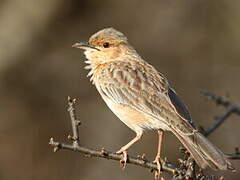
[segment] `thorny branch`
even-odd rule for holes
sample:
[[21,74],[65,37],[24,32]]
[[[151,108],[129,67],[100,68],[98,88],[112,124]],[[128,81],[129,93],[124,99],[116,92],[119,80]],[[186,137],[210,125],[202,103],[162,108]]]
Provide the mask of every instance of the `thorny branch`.
[[[79,127],[81,123],[76,117],[75,109],[76,99],[72,99],[68,96],[68,109],[71,121],[73,134],[72,137],[70,134],[68,137],[73,143],[69,144],[54,141],[51,137],[49,144],[54,147],[54,152],[59,151],[57,150],[63,149],[82,153],[89,157],[95,157],[114,160],[122,162],[122,156],[118,154],[108,151],[103,148],[100,150],[93,150],[79,145]],[[183,148],[183,152],[185,153],[185,158],[179,159],[180,167],[175,166],[166,160],[162,160],[162,171],[167,172],[173,174],[174,180],[187,179],[194,179],[199,180],[206,179],[217,179],[212,177],[203,175],[202,171],[196,172],[196,164],[186,151]],[[240,115],[240,107],[238,104],[234,104],[222,97],[213,94],[208,92],[203,92],[204,95],[213,100],[218,104],[225,106],[227,108],[226,112],[215,121],[212,126],[205,130],[202,128],[203,133],[207,136],[214,132],[232,113],[236,113]],[[127,163],[132,164],[146,168],[151,169],[149,170],[153,171],[157,170],[157,165],[154,163],[146,159],[143,154],[143,156],[133,157],[129,156]],[[234,154],[229,154],[226,156],[230,159],[240,159],[240,153],[237,147]]]
[[[79,152],[92,157],[97,157],[114,160],[121,161],[122,157],[122,156],[112,152],[109,152],[102,148],[100,151],[90,149],[79,145],[79,132],[78,127],[79,127],[81,123],[76,117],[75,111],[75,107],[76,99],[72,99],[68,96],[68,109],[70,116],[72,127],[73,132],[73,136],[69,135],[68,134],[68,139],[72,140],[72,144],[68,144],[57,142],[54,141],[51,137],[50,140],[49,144],[53,146],[54,148],[54,152],[59,151],[57,150],[64,149]],[[147,160],[146,160],[143,155],[142,157],[135,158],[137,157],[128,157],[128,162],[126,163],[133,164],[153,170],[157,170],[157,165]],[[172,173],[177,173],[177,168],[166,161],[164,162],[163,163],[163,170]]]
[[217,105],[221,105],[225,107],[226,109],[225,113],[222,116],[216,117],[215,122],[207,129],[203,132],[205,136],[207,136],[209,135],[219,127],[231,114],[235,113],[239,115],[240,115],[240,105],[235,103],[230,102],[227,98],[222,96],[218,96],[210,92],[204,91],[200,92],[209,99],[215,101],[215,102]]
[[[84,147],[77,145],[79,146],[75,146],[71,144],[68,144],[56,142],[55,142],[52,137],[49,144],[52,145],[55,149],[54,148],[55,153],[56,151],[61,149],[65,149],[69,150],[83,153],[88,156],[92,157],[96,157],[114,160],[121,161],[122,157],[122,156],[115,153],[106,151],[103,147],[101,150],[94,150]],[[157,165],[145,159],[140,157],[139,158],[133,157],[128,157],[128,162],[126,163],[133,164],[146,168],[153,170],[157,170]],[[165,171],[173,173],[176,173],[177,169],[173,165],[166,163],[162,165],[164,170]]]
[[[204,91],[200,92],[209,99],[214,101],[217,105],[221,105],[225,107],[226,109],[226,111],[220,116],[216,117],[215,121],[210,127],[205,130],[201,127],[201,129],[204,135],[207,136],[208,136],[214,132],[219,126],[223,124],[228,117],[230,117],[230,115],[234,113],[238,115],[240,115],[240,104],[230,102],[227,98],[222,96],[218,96],[210,92]],[[231,159],[235,160],[240,159],[240,153],[238,148],[235,148],[235,153],[233,154],[226,154],[229,159]]]
[[226,111],[220,116],[215,118],[215,122],[208,128],[205,130],[204,130],[203,134],[206,136],[208,136],[220,126],[233,112],[235,112],[236,108],[236,106],[230,106],[228,107],[227,107]]

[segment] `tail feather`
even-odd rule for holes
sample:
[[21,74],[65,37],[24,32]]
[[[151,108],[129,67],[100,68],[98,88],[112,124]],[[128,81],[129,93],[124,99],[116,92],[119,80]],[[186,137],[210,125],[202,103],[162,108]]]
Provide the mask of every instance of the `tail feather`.
[[173,132],[180,141],[190,153],[192,155],[196,162],[200,167],[204,169],[208,166],[215,170],[229,170],[234,171],[235,169],[230,162],[226,157],[223,152],[222,152],[215,146],[205,137],[200,133],[198,132],[193,133],[195,134],[190,135],[179,133],[175,131],[173,131]]

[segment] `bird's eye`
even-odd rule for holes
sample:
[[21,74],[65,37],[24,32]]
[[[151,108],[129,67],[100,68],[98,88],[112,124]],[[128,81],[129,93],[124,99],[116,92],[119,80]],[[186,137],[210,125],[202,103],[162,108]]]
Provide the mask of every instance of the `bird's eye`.
[[106,48],[107,48],[111,45],[107,42],[105,42],[104,44],[103,42],[103,47]]

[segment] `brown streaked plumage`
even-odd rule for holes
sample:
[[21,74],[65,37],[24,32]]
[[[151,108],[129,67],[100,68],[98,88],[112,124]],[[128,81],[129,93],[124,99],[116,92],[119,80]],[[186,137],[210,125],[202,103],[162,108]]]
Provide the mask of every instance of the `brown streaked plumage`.
[[216,147],[197,130],[193,124],[192,120],[187,108],[170,86],[166,78],[153,67],[143,60],[128,42],[126,37],[120,32],[112,28],[106,28],[91,36],[88,42],[84,43],[76,43],[73,47],[84,49],[88,65],[85,69],[90,69],[91,80],[108,106],[118,118],[136,133],[136,137],[126,145],[121,148],[117,153],[122,153],[126,154],[127,149],[142,137],[143,131],[149,129],[158,130],[159,136],[159,144],[158,153],[155,159],[160,171],[160,154],[163,131],[167,130],[172,132],[188,150],[197,163],[201,168],[210,167],[213,169],[228,170],[234,170],[234,168],[221,151]]

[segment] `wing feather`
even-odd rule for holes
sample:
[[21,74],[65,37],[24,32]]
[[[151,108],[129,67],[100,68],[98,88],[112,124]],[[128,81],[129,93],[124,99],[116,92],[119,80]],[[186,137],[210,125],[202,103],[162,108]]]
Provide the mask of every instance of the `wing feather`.
[[101,91],[103,95],[109,98],[116,103],[131,107],[139,111],[145,112],[154,118],[159,119],[161,116],[161,119],[165,119],[167,124],[170,126],[178,126],[179,122],[175,119],[180,117],[182,119],[189,125],[194,128],[190,115],[187,110],[186,106],[182,103],[180,99],[169,86],[169,85],[165,77],[156,71],[151,65],[147,64],[136,63],[133,65],[129,63],[123,62],[113,62],[107,64],[99,70],[101,71],[100,75],[94,78],[95,83],[99,91]]

